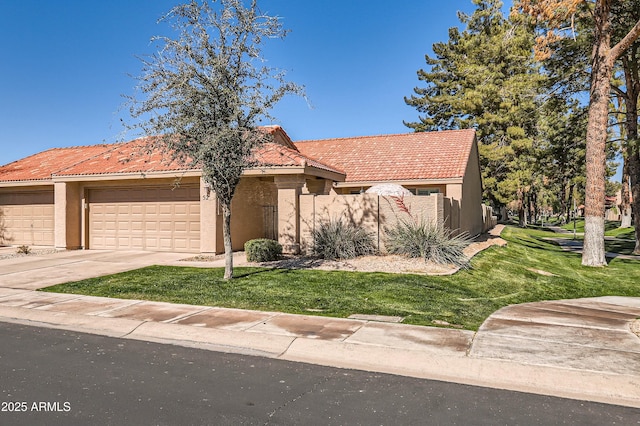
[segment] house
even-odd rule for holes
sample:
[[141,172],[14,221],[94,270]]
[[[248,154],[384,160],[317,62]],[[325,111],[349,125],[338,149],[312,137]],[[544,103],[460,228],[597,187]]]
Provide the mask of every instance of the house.
[[[147,141],[143,138],[124,143],[50,149],[0,167],[0,244],[50,246],[69,249],[125,249],[206,253],[223,253],[221,211],[211,190],[204,182],[199,169],[185,167],[164,157],[158,152],[149,153],[144,149]],[[269,126],[264,129],[273,135],[273,141],[261,147],[255,154],[260,166],[246,170],[237,188],[232,205],[233,250],[240,250],[248,239],[264,237],[278,239],[287,251],[296,252],[300,239],[299,199],[302,194],[326,195],[359,192],[378,182],[400,183],[417,195],[440,193],[460,204],[460,227],[475,235],[482,231],[481,181],[474,130],[466,130],[313,141],[293,142],[280,126]]]
[[296,142],[295,145],[301,153],[317,160],[334,166],[346,172],[345,180],[334,183],[334,191],[339,194],[356,194],[364,192],[373,185],[392,182],[401,185],[418,196],[442,193],[444,197],[455,200],[464,214],[455,220],[455,228],[475,235],[483,232],[482,188],[478,149],[474,129],[427,132]]

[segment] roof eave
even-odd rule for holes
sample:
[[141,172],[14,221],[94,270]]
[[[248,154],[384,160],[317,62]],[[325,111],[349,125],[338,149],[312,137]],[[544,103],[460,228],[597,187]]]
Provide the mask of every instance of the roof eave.
[[116,173],[80,174],[72,175],[53,175],[53,182],[94,181],[122,180],[139,179],[167,178],[168,177],[198,177],[202,175],[201,170],[187,169],[189,170],[147,171],[149,172],[141,171],[136,172]]
[[50,179],[40,179],[38,180],[31,180],[9,181],[0,181],[0,188],[7,187],[13,187],[36,186],[51,186],[55,183]]
[[260,166],[248,169],[243,172],[243,176],[293,175],[298,175],[300,174],[318,177],[338,182],[344,181],[345,175],[340,173],[307,165],[305,166]]
[[343,188],[367,186],[371,186],[379,184],[392,183],[403,186],[408,185],[431,185],[454,184],[463,184],[463,177],[456,177],[454,178],[426,179],[413,179],[391,180],[365,181],[354,181],[340,182],[335,185],[338,188]]

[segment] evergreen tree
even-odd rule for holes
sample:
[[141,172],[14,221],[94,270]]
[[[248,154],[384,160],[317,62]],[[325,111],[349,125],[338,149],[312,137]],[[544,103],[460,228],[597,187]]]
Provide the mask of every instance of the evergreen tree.
[[524,210],[524,196],[532,186],[535,165],[533,147],[540,90],[542,79],[532,55],[533,41],[532,30],[526,21],[517,17],[513,20],[505,17],[501,10],[502,2],[495,0],[473,0],[478,7],[471,16],[459,12],[459,19],[466,27],[462,32],[456,27],[449,29],[449,41],[433,44],[434,57],[426,55],[427,69],[419,70],[417,78],[427,86],[414,88],[415,94],[404,100],[407,104],[416,108],[421,115],[418,122],[404,123],[418,132],[448,129],[476,128],[478,136],[485,199],[498,209],[513,200],[518,200],[520,209]]
[[[615,120],[620,127],[623,162],[622,187],[621,191],[622,199],[622,219],[623,225],[630,225],[630,210],[634,211],[635,243],[634,254],[640,254],[640,157],[638,123],[639,116],[638,105],[640,101],[640,42],[638,38],[620,57],[619,64],[612,88],[614,96],[619,100],[616,115],[619,119]],[[618,39],[624,36],[635,22],[640,22],[640,3],[628,1],[613,3],[612,8],[614,35]]]
[[[628,30],[618,34],[614,33],[614,15],[611,8],[621,4],[619,0],[518,0],[514,2],[515,8],[536,19],[543,33],[537,40],[536,49],[539,58],[553,56],[554,51],[548,47],[563,36],[563,31],[572,31],[575,15],[582,11],[592,19],[593,39],[591,55],[589,110],[586,139],[586,165],[585,233],[582,264],[586,266],[606,266],[604,238],[605,187],[607,168],[607,129],[611,82],[615,62],[621,57],[640,35],[640,19],[628,26]],[[628,2],[634,4],[637,9],[637,2]]]
[[562,96],[550,96],[545,103],[541,115],[538,144],[541,154],[539,158],[539,163],[546,179],[546,185],[555,195],[557,202],[555,210],[559,212],[564,221],[569,220],[574,206],[574,198],[576,194],[584,191],[585,157],[585,142],[587,111],[585,107],[580,105],[576,100]]

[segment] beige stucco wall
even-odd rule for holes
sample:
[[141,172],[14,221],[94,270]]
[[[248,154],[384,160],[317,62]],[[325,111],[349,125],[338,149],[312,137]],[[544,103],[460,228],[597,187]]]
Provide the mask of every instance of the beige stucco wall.
[[442,194],[435,194],[430,196],[384,197],[372,194],[344,195],[300,195],[300,238],[301,252],[309,254],[313,248],[313,233],[323,222],[340,218],[356,226],[361,227],[374,235],[374,239],[379,250],[384,251],[385,230],[394,226],[398,220],[423,220],[444,225],[444,198]]
[[[268,225],[267,221],[271,219],[265,209],[271,209],[277,205],[278,195],[276,186],[272,178],[247,178],[241,179],[236,189],[232,203],[232,218],[231,222],[232,238],[232,244],[233,250],[244,250],[244,245],[246,241],[257,238],[265,238]],[[219,237],[222,238],[221,232]]]
[[200,253],[219,253],[218,245],[222,246],[222,239],[217,237],[219,233],[221,236],[222,219],[217,207],[217,201],[215,194],[202,178],[200,178]]
[[479,167],[477,143],[473,143],[472,147],[467,165],[461,190],[462,194],[460,201],[460,230],[468,233],[473,236],[483,232],[482,184],[481,175]]
[[82,184],[75,182],[55,182],[54,187],[55,243],[55,247],[59,249],[80,249],[83,245],[82,240],[83,228],[82,230],[83,191]]

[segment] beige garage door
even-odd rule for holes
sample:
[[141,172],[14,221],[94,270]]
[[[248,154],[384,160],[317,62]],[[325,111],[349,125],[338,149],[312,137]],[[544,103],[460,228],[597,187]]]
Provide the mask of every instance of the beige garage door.
[[31,245],[54,246],[54,193],[52,189],[48,191],[32,191],[5,193],[0,193],[0,244],[11,245]]
[[107,188],[93,189],[89,191],[89,249],[131,249],[138,250],[200,252],[200,221],[199,188],[195,186],[183,186],[176,188],[166,185],[165,186],[134,188]]

